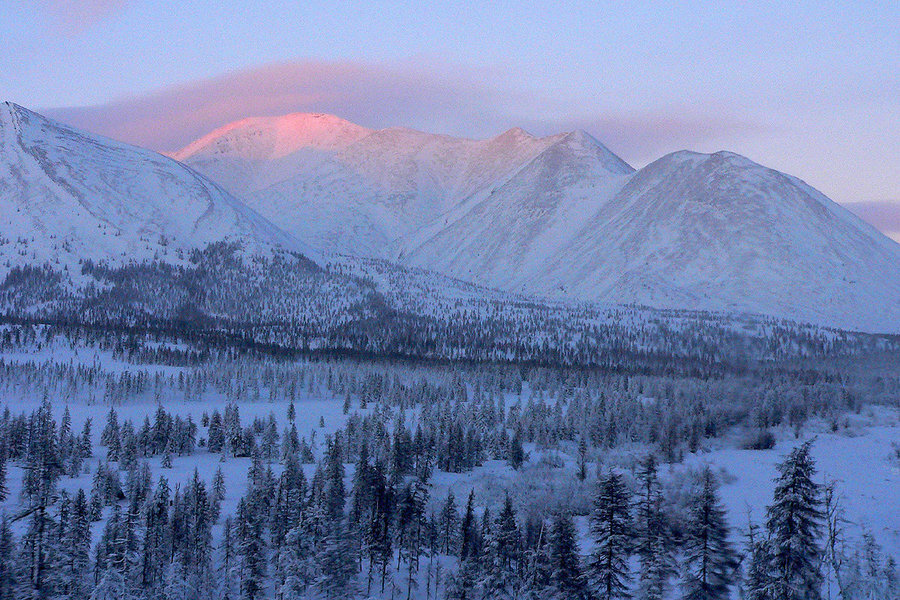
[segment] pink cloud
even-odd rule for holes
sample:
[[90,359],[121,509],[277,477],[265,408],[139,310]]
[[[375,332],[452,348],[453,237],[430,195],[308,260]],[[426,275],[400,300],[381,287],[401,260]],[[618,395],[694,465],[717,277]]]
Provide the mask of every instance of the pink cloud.
[[250,116],[278,115],[293,112],[326,112],[372,128],[402,125],[429,131],[473,137],[490,137],[516,125],[540,135],[583,128],[629,160],[640,159],[660,151],[689,147],[712,136],[734,135],[756,130],[758,126],[726,115],[676,110],[633,114],[599,113],[588,118],[572,116],[558,101],[535,96],[520,89],[509,74],[412,63],[390,66],[347,62],[343,63],[310,61],[269,65],[167,88],[152,94],[91,107],[52,109],[43,112],[54,118],[115,139],[163,151],[172,151],[224,124]]
[[129,0],[37,0],[38,7],[46,12],[50,17],[55,27],[61,32],[68,35],[76,35],[96,24],[108,18],[122,9],[128,4]]

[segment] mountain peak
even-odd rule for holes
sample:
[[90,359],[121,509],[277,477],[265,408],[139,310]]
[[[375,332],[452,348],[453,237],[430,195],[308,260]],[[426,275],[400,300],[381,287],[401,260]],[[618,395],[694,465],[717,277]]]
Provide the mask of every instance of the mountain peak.
[[224,125],[171,155],[181,161],[195,156],[214,155],[237,155],[249,158],[278,158],[305,148],[330,151],[338,150],[370,134],[370,130],[333,115],[322,113],[291,113],[286,115],[265,117],[250,117]]
[[15,264],[25,257],[71,265],[85,257],[119,263],[152,259],[182,261],[185,253],[224,240],[240,243],[248,252],[268,252],[276,247],[305,252],[306,248],[225,192],[221,187],[181,164],[156,153],[77,130],[7,102],[0,109],[0,214],[4,216],[0,237],[23,240],[16,245],[0,244],[0,263]]
[[514,127],[509,129],[495,138],[499,140],[505,139],[522,140],[529,140],[535,138],[531,134],[520,127]]
[[563,134],[554,146],[565,146],[577,155],[588,156],[599,161],[606,170],[615,174],[628,174],[635,170],[618,156],[611,151],[603,144],[584,130],[579,129]]

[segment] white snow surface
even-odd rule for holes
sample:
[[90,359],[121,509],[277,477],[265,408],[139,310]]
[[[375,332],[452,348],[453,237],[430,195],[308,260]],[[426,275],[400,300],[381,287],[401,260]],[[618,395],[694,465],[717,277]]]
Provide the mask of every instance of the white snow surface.
[[0,275],[15,265],[47,262],[67,266],[76,265],[83,258],[114,263],[141,262],[155,259],[178,263],[186,252],[219,241],[240,242],[248,253],[269,252],[276,247],[318,256],[311,250],[258,215],[211,181],[174,160],[155,153],[75,130],[9,102],[0,104]]
[[654,307],[763,314],[848,329],[894,333],[900,331],[900,246],[800,180],[727,152],[704,154],[684,151],[667,155],[637,172],[583,131],[535,139],[518,128],[491,139],[476,141],[397,128],[373,131],[324,115],[292,115],[242,121],[211,134],[174,155],[218,182],[282,228],[322,250],[390,260],[441,273],[486,287],[539,297],[583,302],[628,303]]

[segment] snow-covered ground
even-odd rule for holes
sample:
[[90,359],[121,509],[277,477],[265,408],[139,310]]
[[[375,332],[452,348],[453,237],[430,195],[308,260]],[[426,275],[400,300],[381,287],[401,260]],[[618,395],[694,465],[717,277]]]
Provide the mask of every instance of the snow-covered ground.
[[[848,537],[857,539],[863,531],[870,531],[887,553],[900,558],[900,460],[896,454],[900,444],[900,411],[875,406],[848,417],[849,427],[833,432],[823,423],[808,425],[797,440],[790,431],[779,431],[779,440],[772,450],[749,450],[738,448],[736,438],[716,443],[717,447],[686,455],[685,462],[668,466],[663,472],[682,473],[708,465],[721,475],[723,500],[728,510],[735,541],[740,541],[747,528],[748,511],[755,524],[764,524],[766,506],[771,504],[775,466],[794,446],[814,437],[813,454],[817,463],[819,482],[836,482],[839,502],[846,515]],[[456,474],[437,471],[432,480],[432,509],[436,511],[450,489],[461,504],[472,489],[480,506],[496,508],[508,492],[521,504],[550,510],[574,501],[576,508],[583,508],[592,497],[596,464],[590,464],[588,481],[582,485],[574,479],[575,458],[564,451],[551,453],[555,460],[541,460],[545,453],[530,446],[531,460],[518,472],[503,461],[491,460],[469,472]],[[227,491],[222,514],[232,514],[245,490],[250,458],[226,458],[199,448],[191,456],[173,457],[171,470],[161,468],[161,456],[148,459],[155,479],[164,475],[172,486],[186,483],[196,470],[209,482],[219,467],[225,476]],[[302,395],[296,403],[298,433],[309,440],[313,431],[320,448],[325,435],[332,434],[346,423],[342,398]],[[92,419],[96,456],[86,462],[91,472],[75,479],[63,478],[60,486],[70,492],[82,487],[89,493],[96,464],[104,460],[105,450],[97,444],[110,407],[100,402],[90,405],[57,403],[52,407],[58,420],[67,405],[73,417],[73,431],[79,431],[85,419]],[[163,401],[162,406],[173,415],[189,416],[199,425],[202,413],[223,412],[226,399],[211,393],[202,399],[190,401]],[[281,429],[287,426],[288,402],[237,402],[243,424],[274,415]],[[116,406],[119,422],[131,420],[138,428],[146,415],[153,419],[158,404],[145,400]],[[10,465],[10,497],[0,505],[0,510],[16,511],[22,475],[21,467]],[[643,453],[642,449],[618,449],[604,458],[611,467],[631,466]],[[0,405],[18,413],[38,408],[39,399],[6,399]],[[354,466],[348,463],[346,471],[349,485]],[[271,465],[276,473],[281,472],[277,461]],[[408,418],[415,419],[415,411],[406,413]],[[355,402],[350,412],[360,410]],[[198,438],[206,434],[201,426]],[[306,465],[310,476],[314,467]]]

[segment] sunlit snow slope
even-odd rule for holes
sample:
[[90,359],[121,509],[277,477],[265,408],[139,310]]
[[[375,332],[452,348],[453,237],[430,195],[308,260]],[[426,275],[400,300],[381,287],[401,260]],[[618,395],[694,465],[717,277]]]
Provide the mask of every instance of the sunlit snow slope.
[[247,252],[267,252],[276,247],[308,253],[312,252],[235,199],[216,184],[178,162],[159,154],[94,136],[50,120],[14,104],[3,102],[0,106],[0,274],[17,265],[49,263],[70,266],[82,259],[103,260],[113,263],[141,262],[154,259],[177,262],[186,257],[188,251],[222,241],[240,242]]
[[439,223],[450,213],[477,203],[560,137],[535,138],[516,128],[490,140],[469,140],[399,128],[371,131],[329,115],[296,114],[279,117],[247,119],[225,126],[172,155],[213,179],[265,217],[319,249],[379,258],[396,258],[402,249],[401,238],[414,234],[426,224]]

